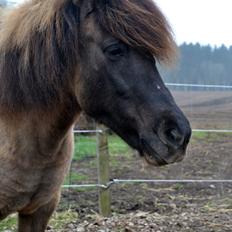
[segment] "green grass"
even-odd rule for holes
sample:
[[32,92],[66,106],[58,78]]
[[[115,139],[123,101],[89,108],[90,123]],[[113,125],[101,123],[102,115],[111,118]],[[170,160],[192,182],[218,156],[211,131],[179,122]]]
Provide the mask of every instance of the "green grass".
[[[70,210],[67,210],[63,212],[58,212],[54,213],[50,221],[49,220],[49,224],[52,228],[53,229],[58,232],[58,231],[62,231],[62,230],[65,226],[66,225],[78,219],[78,215],[77,213]],[[16,232],[17,222],[17,217],[15,214],[8,217],[0,223],[0,232],[9,231]]]
[[3,232],[7,230],[11,230],[13,232],[13,231],[15,232],[16,230],[17,220],[16,215],[11,215],[9,216],[4,220],[0,222],[0,231]]
[[180,183],[176,183],[178,184],[173,185],[173,189],[177,190],[178,191],[182,190],[184,187],[184,185]]
[[112,135],[108,137],[109,151],[111,155],[116,155],[121,154],[126,155],[130,153],[131,153],[131,148],[119,137],[115,135]]
[[70,180],[73,182],[78,182],[88,180],[89,177],[85,175],[74,172],[70,172],[68,176],[67,174],[65,181],[64,180],[64,185],[66,185],[70,184]]
[[[89,158],[96,157],[96,154],[97,140],[96,136],[87,136],[79,135],[75,137],[75,144],[74,157],[73,159],[77,161],[83,160]],[[116,135],[109,135],[108,137],[108,141],[109,151],[111,156],[123,155],[127,155],[131,153],[131,149],[121,138]],[[210,139],[214,140],[215,139],[219,136],[224,135],[222,134],[218,135],[218,134],[203,132],[193,132],[192,138],[193,142],[200,139]]]
[[96,155],[96,137],[92,136],[81,136],[77,135],[79,136],[75,136],[75,142],[74,155],[73,159],[76,160],[82,160],[89,157],[92,157]]
[[[96,136],[79,136],[79,135],[75,137],[75,141],[74,160],[82,160],[89,157],[95,157],[96,155],[97,140]],[[109,135],[108,139],[109,151],[111,155],[124,154],[124,155],[130,153],[131,150],[127,144],[121,139],[118,136],[114,135]]]
[[192,137],[198,139],[203,139],[208,137],[209,133],[205,132],[193,132]]
[[229,138],[227,137],[232,135],[228,133],[218,133],[202,132],[193,132],[192,136],[192,140],[202,140],[206,139],[205,140],[214,142],[215,141],[218,139],[220,139],[220,141],[222,137],[227,138]]
[[51,219],[49,223],[50,226],[51,224],[52,229],[53,229],[58,232],[63,230],[65,226],[66,225],[72,222],[72,221],[76,221],[78,218],[78,213],[74,212],[70,210],[66,210],[68,211],[60,212],[56,212]]

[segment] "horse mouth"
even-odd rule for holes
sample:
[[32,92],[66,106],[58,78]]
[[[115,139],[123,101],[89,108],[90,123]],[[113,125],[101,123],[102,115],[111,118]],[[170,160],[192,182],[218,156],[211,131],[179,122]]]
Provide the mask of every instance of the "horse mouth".
[[170,163],[168,162],[159,154],[152,148],[143,140],[142,142],[143,148],[143,152],[141,152],[142,157],[143,157],[148,164],[155,166],[162,166],[167,165]]

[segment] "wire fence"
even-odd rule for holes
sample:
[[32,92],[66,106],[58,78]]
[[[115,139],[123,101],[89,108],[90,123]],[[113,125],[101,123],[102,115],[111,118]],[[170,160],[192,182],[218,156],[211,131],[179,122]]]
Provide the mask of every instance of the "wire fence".
[[[164,179],[166,180],[158,179],[149,179],[151,180],[145,179],[129,179],[125,180],[119,179],[113,179],[103,185],[103,184],[94,183],[92,184],[87,184],[63,185],[63,188],[71,188],[69,189],[76,188],[100,188],[107,189],[116,184],[125,184],[146,183],[209,183],[213,184],[220,183],[232,183],[232,180],[224,180],[226,179],[214,180],[205,179],[199,180],[188,179],[182,180],[178,179]],[[212,130],[196,129],[191,130],[194,132],[220,133],[232,133],[232,130],[216,130],[210,129]],[[75,135],[76,134],[95,134],[102,133],[105,131],[103,130],[74,130]]]
[[[107,153],[104,159],[108,159],[108,149],[107,144],[99,144],[99,136],[107,136],[107,129],[102,129],[88,130],[74,130],[74,132],[77,136],[81,134],[86,135],[95,135],[97,143],[96,151],[98,162],[98,183],[78,184],[67,184],[62,187],[68,189],[93,188],[97,188],[99,192],[99,199],[102,199],[102,204],[104,205],[99,204],[100,211],[104,216],[108,216],[110,211],[110,202],[109,197],[110,193],[110,189],[113,185],[138,184],[151,183],[155,184],[166,183],[172,184],[179,183],[183,184],[190,183],[200,184],[204,183],[213,184],[232,184],[232,180],[222,179],[157,179],[110,179],[109,175],[104,176],[104,174],[109,172],[109,170],[103,170],[99,165],[99,160],[103,154],[100,153],[107,151]],[[207,88],[232,90],[232,86],[218,85],[208,85],[188,84],[166,83],[167,86],[182,87]],[[197,129],[193,129],[193,132],[218,133],[228,133],[226,134],[232,133],[232,129],[199,129],[195,128]],[[104,150],[99,150],[99,146],[104,146]],[[106,165],[106,169],[109,169],[108,165],[104,164],[104,161],[100,161],[103,162],[103,165]],[[105,206],[105,202],[109,202],[109,205]]]
[[112,179],[104,185],[98,184],[88,184],[68,185],[63,185],[63,188],[73,189],[78,188],[97,188],[108,189],[112,186],[118,184],[134,184],[153,183],[157,184],[161,183],[165,183],[178,184],[176,183],[183,184],[189,183],[200,184],[204,183],[213,184],[224,184],[229,183],[227,184],[232,184],[232,180],[223,180],[225,179],[218,180],[207,180],[209,179],[195,180],[191,179],[179,180],[169,179],[171,180],[165,179],[166,180],[158,179],[150,179],[152,180],[146,179]]
[[228,85],[212,85],[196,84],[188,84],[184,83],[186,84],[178,83],[165,83],[166,86],[173,87],[173,86],[176,87],[191,87],[189,88],[193,87],[207,89],[205,88],[217,89],[221,89],[225,90],[227,89],[232,90],[232,86]]
[[200,132],[215,133],[232,133],[232,130],[224,130],[210,129],[194,129],[191,131],[196,132]]

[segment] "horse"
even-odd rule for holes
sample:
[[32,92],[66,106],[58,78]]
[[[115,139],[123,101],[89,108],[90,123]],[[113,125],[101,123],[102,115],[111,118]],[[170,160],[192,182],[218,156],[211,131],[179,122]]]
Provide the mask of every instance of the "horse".
[[73,127],[81,112],[85,113],[111,129],[123,139],[143,157],[150,165],[159,166],[179,162],[184,158],[191,135],[191,128],[188,120],[176,104],[171,94],[163,82],[157,68],[156,61],[168,65],[175,59],[177,48],[171,28],[164,15],[155,3],[151,0],[29,0],[6,14],[1,20],[0,39],[0,219],[2,220],[12,213],[18,213],[18,232],[40,232],[45,231],[49,220],[59,201],[62,184],[71,162],[73,147]]

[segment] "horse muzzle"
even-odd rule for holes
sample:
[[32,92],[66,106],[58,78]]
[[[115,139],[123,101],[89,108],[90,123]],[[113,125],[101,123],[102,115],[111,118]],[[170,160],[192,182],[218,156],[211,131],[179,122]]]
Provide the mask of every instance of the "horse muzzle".
[[182,161],[186,153],[187,146],[189,142],[191,135],[191,129],[189,124],[186,120],[186,124],[182,123],[178,125],[177,123],[171,123],[163,122],[159,124],[157,130],[154,130],[146,135],[145,134],[141,135],[140,142],[140,153],[144,158],[147,163],[154,166],[162,166]]

